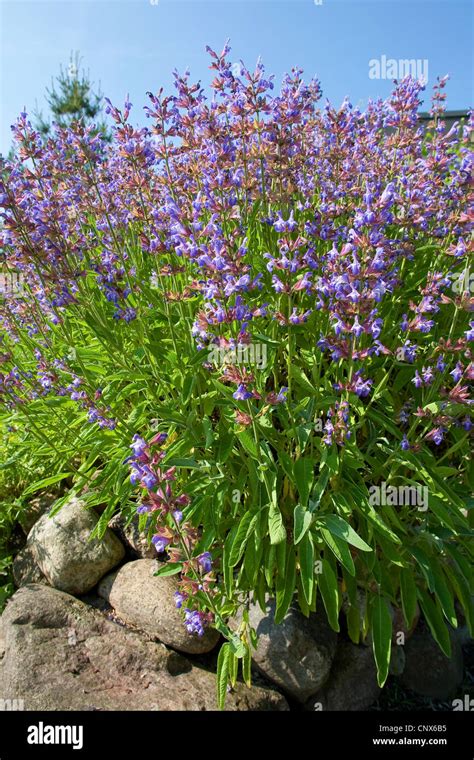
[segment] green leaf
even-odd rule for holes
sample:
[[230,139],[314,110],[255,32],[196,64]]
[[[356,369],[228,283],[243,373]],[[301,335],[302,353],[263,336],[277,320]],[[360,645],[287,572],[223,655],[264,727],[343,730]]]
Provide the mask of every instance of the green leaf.
[[248,688],[250,688],[252,683],[251,678],[251,668],[252,664],[250,648],[246,647],[245,653],[243,657],[242,666],[242,673],[244,681]]
[[367,416],[376,423],[377,428],[380,436],[384,431],[388,431],[397,440],[401,438],[401,434],[399,429],[390,418],[387,417],[383,414],[376,411],[373,408],[367,411]]
[[319,587],[330,626],[338,633],[340,629],[338,618],[339,616],[339,591],[336,576],[331,566],[327,560],[323,558],[322,563],[322,571],[318,576]]
[[230,456],[232,449],[234,441],[234,436],[231,434],[222,434],[219,439],[218,449],[217,453],[216,462],[219,464],[224,464]]
[[336,475],[339,468],[339,460],[338,453],[335,446],[331,450],[326,447],[323,447],[323,451],[319,468],[318,479],[312,491],[310,502],[310,508],[312,512],[318,509],[331,475]]
[[49,486],[59,482],[69,477],[74,473],[71,472],[63,472],[56,475],[45,478],[41,480],[35,482],[28,487],[23,492],[22,497],[27,496],[32,494],[39,490],[45,489]]
[[264,565],[263,568],[266,582],[269,587],[273,587],[273,576],[275,571],[276,555],[277,550],[281,547],[286,548],[286,543],[282,542],[276,546],[269,544],[267,544],[264,551],[265,551]]
[[237,658],[241,658],[244,656],[246,648],[244,643],[238,634],[232,634],[232,635],[229,641],[230,650]]
[[195,460],[191,458],[179,458],[173,457],[166,460],[166,466],[169,467],[197,469],[201,468],[201,464]]
[[278,454],[278,463],[281,467],[291,482],[294,483],[295,481],[294,476],[293,465],[293,461],[286,452],[280,451]]
[[260,461],[259,451],[255,440],[245,428],[244,430],[237,432],[236,436],[241,443],[245,451],[255,460]]
[[318,518],[318,524],[323,523],[331,533],[336,535],[343,539],[355,547],[362,551],[369,552],[373,551],[371,547],[364,541],[344,519],[337,515],[331,514],[329,515],[324,515],[320,518]]
[[260,333],[257,333],[253,332],[253,338],[258,340],[259,341],[264,343],[278,348],[280,347],[280,343],[277,341],[273,340],[266,336]]
[[239,524],[239,526],[231,546],[228,560],[230,567],[235,567],[240,560],[244,551],[246,543],[257,521],[257,515],[252,516],[251,512],[245,512]]
[[183,383],[182,392],[182,402],[183,406],[188,402],[192,394],[196,379],[194,375],[187,375],[184,379]]
[[417,607],[417,590],[414,576],[413,569],[403,568],[400,572],[400,589],[403,614],[408,628],[412,628],[411,627],[415,618]]
[[294,514],[294,545],[298,544],[306,534],[311,524],[313,517],[311,513],[301,505],[299,504],[295,507]]
[[231,568],[229,561],[229,555],[238,526],[234,526],[229,533],[225,541],[222,559],[223,575],[224,585],[227,596],[231,596],[233,591],[234,579],[233,568]]
[[205,436],[205,449],[209,449],[214,439],[214,433],[211,420],[207,417],[205,417],[202,422],[203,431]]
[[304,596],[308,605],[310,605],[313,597],[315,568],[314,567],[314,549],[312,537],[310,533],[306,533],[299,546],[298,552],[300,568],[300,577],[303,590]]
[[347,627],[349,636],[352,642],[359,645],[360,638],[361,622],[360,617],[360,613],[359,608],[357,604],[351,604],[346,614]]
[[398,535],[393,532],[386,524],[384,521],[371,505],[367,501],[360,505],[362,510],[369,521],[374,525],[375,529],[379,532],[386,538],[392,541],[392,543],[401,544],[402,542]]
[[306,506],[307,505],[314,474],[314,465],[312,460],[308,458],[299,458],[294,465],[294,471],[295,479],[299,494],[301,505]]
[[296,580],[296,560],[294,548],[289,545],[287,553],[285,575],[277,577],[276,600],[275,617],[274,619],[276,624],[281,623],[288,610],[294,596]]
[[334,554],[337,560],[344,566],[351,576],[355,576],[355,569],[352,557],[346,541],[334,535],[328,530],[319,526],[319,530],[324,541]]
[[442,570],[439,566],[435,566],[432,562],[432,570],[434,578],[434,588],[437,599],[445,617],[454,628],[458,628],[458,623],[455,611],[453,595],[448,586]]
[[427,622],[433,637],[446,657],[451,657],[451,643],[448,628],[444,622],[442,613],[439,607],[433,600],[429,593],[423,589],[418,588],[417,593],[424,616]]
[[157,570],[154,574],[154,576],[161,577],[167,577],[175,575],[182,571],[182,563],[167,563],[162,567]]
[[446,550],[448,553],[454,560],[459,571],[465,580],[470,593],[474,593],[473,574],[472,564],[461,554],[461,552],[452,545],[446,545]]
[[435,587],[434,576],[432,569],[432,564],[430,559],[420,548],[415,546],[411,546],[410,550],[415,559],[420,567],[424,577],[425,577],[429,590],[433,592]]
[[432,513],[439,519],[440,523],[448,527],[455,533],[457,533],[459,528],[464,527],[464,520],[461,513],[456,509],[451,512],[450,506],[445,503],[438,497],[430,493],[429,508]]
[[286,565],[287,557],[286,559],[287,549],[287,544],[285,540],[279,544],[273,547],[275,552],[276,563],[277,571],[280,576],[284,576]]
[[455,568],[446,565],[444,569],[450,580],[452,586],[461,605],[465,615],[471,637],[474,637],[474,610],[470,590],[468,584],[463,575],[455,570]]
[[219,652],[217,663],[217,696],[218,706],[220,710],[224,710],[227,691],[229,668],[230,644],[226,641],[222,646]]
[[278,544],[286,540],[286,530],[284,526],[281,512],[277,504],[276,505],[272,499],[269,509],[268,526],[269,527],[270,539],[271,544]]
[[328,483],[330,475],[330,471],[328,467],[324,467],[321,471],[311,497],[310,504],[310,508],[313,513],[317,508],[318,508]]
[[312,395],[316,395],[316,389],[309,380],[305,373],[296,365],[296,364],[292,364],[290,368],[290,374],[297,384],[308,392]]
[[231,648],[229,655],[228,669],[229,671],[229,681],[231,686],[235,687],[238,675],[238,671],[239,659],[236,655]]
[[372,617],[372,626],[373,648],[377,669],[377,678],[379,686],[383,687],[388,676],[391,654],[392,620],[388,604],[386,598],[379,595],[375,597],[373,604]]
[[245,546],[245,552],[243,564],[243,570],[250,586],[253,587],[257,581],[258,576],[262,568],[263,543],[261,541],[257,536],[255,530],[250,530]]

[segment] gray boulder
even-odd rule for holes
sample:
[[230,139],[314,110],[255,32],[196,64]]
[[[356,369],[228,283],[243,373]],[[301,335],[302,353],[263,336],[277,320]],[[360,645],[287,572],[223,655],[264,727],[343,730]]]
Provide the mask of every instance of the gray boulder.
[[139,515],[134,516],[128,524],[126,519],[123,515],[119,514],[113,517],[109,523],[109,528],[114,532],[124,545],[129,555],[134,559],[139,558],[156,559],[157,553],[154,545],[149,543],[146,534],[139,530]]
[[404,646],[392,644],[390,662],[389,667],[389,671],[390,675],[400,676],[402,674],[405,667],[405,655]]
[[[251,605],[249,611],[249,620],[251,627],[255,629],[258,636],[257,648],[252,655],[253,663],[269,679],[298,701],[304,702],[323,687],[329,675],[337,644],[337,635],[330,627],[321,604],[319,611],[307,618],[296,608],[290,608],[280,625],[274,623],[275,602],[269,600],[265,614],[258,605]],[[230,622],[231,627],[235,629],[240,622],[240,616]]]
[[26,536],[28,535],[31,529],[41,516],[47,513],[50,509],[57,497],[57,495],[46,493],[31,499],[21,513],[19,517],[19,523]]
[[375,702],[380,692],[377,682],[376,666],[371,648],[362,645],[358,646],[350,642],[340,639],[336,654],[329,678],[323,689],[310,699],[306,705],[306,709],[311,710],[346,711],[364,711]]
[[30,583],[48,583],[45,577],[41,571],[33,555],[33,552],[30,546],[25,546],[16,556],[12,564],[12,568],[14,583],[17,588]]
[[452,654],[450,658],[445,656],[433,638],[426,624],[420,622],[419,626],[404,648],[405,654],[405,665],[403,673],[400,679],[403,685],[424,696],[442,700],[453,696],[462,683],[464,670],[462,649],[459,639],[450,631]]
[[184,625],[181,612],[176,609],[174,595],[179,586],[176,576],[168,577],[155,577],[154,574],[161,565],[155,560],[141,559],[124,564],[113,576],[104,578],[98,588],[98,593],[108,600],[120,619],[131,625],[144,631],[150,636],[179,651],[191,654],[201,654],[211,651],[216,645],[220,636],[216,630],[208,628],[202,637],[188,633]]
[[77,498],[73,498],[52,517],[47,514],[43,515],[34,525],[28,536],[28,545],[40,569],[50,584],[57,589],[73,594],[82,594],[92,589],[103,576],[121,561],[125,553],[124,547],[116,536],[108,529],[101,540],[89,538],[98,520],[97,514],[92,510],[86,509],[83,502]]
[[[24,699],[24,710],[145,710],[149,711],[216,710],[215,694],[216,688],[215,675],[191,664],[187,659],[163,646],[107,620],[104,615],[67,594],[44,585],[30,585],[22,588],[10,599],[0,620],[0,680],[3,698]],[[236,689],[228,695],[226,710],[288,710],[287,702],[274,690],[238,684]]]

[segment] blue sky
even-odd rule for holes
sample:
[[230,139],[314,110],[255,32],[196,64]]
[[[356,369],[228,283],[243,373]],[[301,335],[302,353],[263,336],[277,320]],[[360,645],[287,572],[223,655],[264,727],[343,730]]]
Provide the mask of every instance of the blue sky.
[[438,75],[450,74],[452,78],[448,86],[448,109],[473,107],[473,7],[471,1],[443,0],[322,0],[322,5],[310,0],[82,0],[0,0],[0,152],[7,152],[10,145],[10,125],[23,106],[31,113],[37,105],[44,106],[44,91],[61,64],[67,64],[71,50],[79,50],[91,77],[114,102],[121,104],[128,91],[134,106],[135,123],[145,123],[142,113],[146,91],[170,87],[172,70],[190,68],[194,79],[209,83],[211,76],[205,51],[206,43],[220,50],[226,38],[231,38],[233,60],[243,59],[249,68],[261,54],[268,72],[275,73],[277,85],[284,73],[296,64],[303,68],[307,77],[319,76],[325,97],[338,104],[347,94],[354,104],[364,105],[368,97],[387,96],[391,88],[390,80],[369,78],[369,60],[374,59],[413,59],[428,63],[428,91]]

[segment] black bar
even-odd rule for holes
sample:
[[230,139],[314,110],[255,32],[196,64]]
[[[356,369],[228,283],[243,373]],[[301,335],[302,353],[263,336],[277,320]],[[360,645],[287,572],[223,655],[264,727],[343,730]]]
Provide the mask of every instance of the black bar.
[[[100,752],[104,758],[138,758],[142,752],[158,757],[180,757],[189,754],[204,758],[224,757],[238,751],[245,757],[260,739],[266,758],[272,757],[273,749],[280,755],[288,752],[305,756],[335,758],[347,751],[353,757],[449,758],[453,760],[472,760],[472,716],[470,712],[349,712],[345,713],[329,712],[235,712],[231,713],[207,712],[29,712],[0,712],[0,760],[14,760],[25,757],[42,758],[97,757]],[[69,740],[79,745],[45,743],[50,738]],[[69,727],[60,732],[56,733],[55,726]],[[42,744],[29,743],[33,739],[43,740]]]

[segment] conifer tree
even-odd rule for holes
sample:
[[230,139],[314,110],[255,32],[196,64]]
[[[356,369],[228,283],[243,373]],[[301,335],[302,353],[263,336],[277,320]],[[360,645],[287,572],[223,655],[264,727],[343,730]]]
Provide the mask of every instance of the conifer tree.
[[45,138],[51,134],[52,122],[62,127],[69,127],[73,122],[81,120],[87,125],[96,124],[96,131],[101,133],[107,138],[111,137],[102,115],[102,94],[94,89],[94,84],[91,80],[88,72],[81,68],[81,59],[78,53],[72,54],[67,68],[61,66],[59,75],[51,82],[51,88],[46,89],[46,99],[50,112],[50,117],[44,118],[41,112],[35,111],[36,128]]

